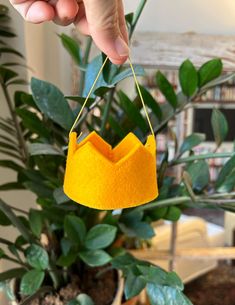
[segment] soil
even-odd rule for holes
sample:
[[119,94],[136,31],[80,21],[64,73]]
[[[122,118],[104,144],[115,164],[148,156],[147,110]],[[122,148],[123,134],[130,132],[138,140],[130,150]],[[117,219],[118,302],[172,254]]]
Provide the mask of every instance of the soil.
[[194,305],[235,305],[235,266],[232,266],[223,264],[217,268],[205,275],[197,279],[190,283],[185,286],[185,293]]
[[71,282],[66,286],[61,288],[58,292],[54,293],[50,293],[40,298],[37,298],[31,301],[30,305],[65,305],[79,294],[84,293],[88,294],[92,299],[96,305],[110,305],[112,302],[116,293],[117,289],[118,278],[117,274],[114,270],[110,270],[106,272],[102,273],[97,277],[97,273],[102,270],[99,268],[93,268],[85,270],[82,280],[74,274],[71,278]]

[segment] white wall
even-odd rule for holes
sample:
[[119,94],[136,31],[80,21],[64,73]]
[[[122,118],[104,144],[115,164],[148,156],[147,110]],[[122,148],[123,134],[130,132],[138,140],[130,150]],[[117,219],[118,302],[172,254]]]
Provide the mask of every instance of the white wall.
[[[200,33],[217,34],[235,34],[235,0],[154,0],[148,0],[142,16],[138,25],[137,30],[142,31],[180,32],[195,31]],[[132,11],[137,7],[139,0],[124,0],[126,11]]]

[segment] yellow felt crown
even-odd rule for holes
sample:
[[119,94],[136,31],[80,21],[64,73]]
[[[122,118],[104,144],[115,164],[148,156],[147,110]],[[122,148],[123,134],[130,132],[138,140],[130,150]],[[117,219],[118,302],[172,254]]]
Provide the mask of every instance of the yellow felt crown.
[[144,146],[133,133],[129,133],[114,149],[100,137],[97,133],[93,132],[77,145],[77,134],[73,132],[70,134],[68,156],[64,184],[64,191],[67,196],[76,202],[93,208],[107,210],[113,209],[128,208],[148,202],[156,198],[158,194],[156,171],[156,143],[153,135],[149,136]]

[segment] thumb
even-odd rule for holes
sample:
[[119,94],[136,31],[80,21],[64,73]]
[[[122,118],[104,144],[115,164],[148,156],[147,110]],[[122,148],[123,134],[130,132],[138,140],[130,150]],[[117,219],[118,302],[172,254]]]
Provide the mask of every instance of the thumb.
[[94,41],[100,50],[106,54],[114,64],[122,64],[127,58],[129,53],[129,49],[127,43],[123,37],[120,30],[120,20],[118,2],[119,0],[84,0],[85,11],[90,33]]

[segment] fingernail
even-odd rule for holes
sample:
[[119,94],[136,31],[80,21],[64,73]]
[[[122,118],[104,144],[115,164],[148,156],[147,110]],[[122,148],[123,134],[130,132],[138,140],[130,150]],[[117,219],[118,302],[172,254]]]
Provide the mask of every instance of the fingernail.
[[129,48],[125,41],[119,36],[116,40],[115,43],[116,50],[120,57],[124,57],[129,55]]

